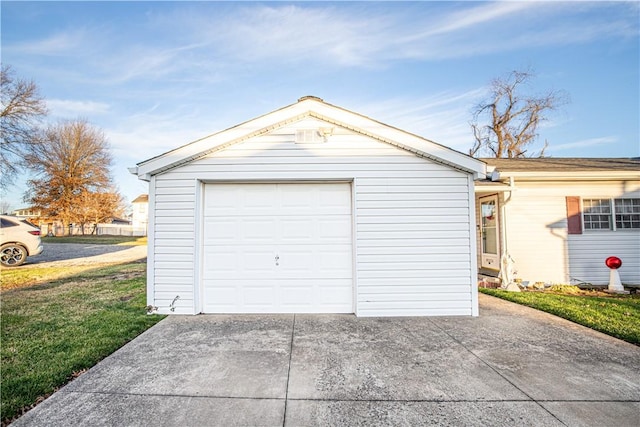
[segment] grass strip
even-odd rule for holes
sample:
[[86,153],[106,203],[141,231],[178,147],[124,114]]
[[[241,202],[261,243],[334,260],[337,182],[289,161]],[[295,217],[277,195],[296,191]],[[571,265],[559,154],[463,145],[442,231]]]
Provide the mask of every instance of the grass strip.
[[0,351],[1,362],[1,415],[4,424],[85,370],[89,368],[156,323],[165,316],[146,315],[145,280],[146,265],[142,263],[133,263],[103,268],[47,284],[40,285],[3,292],[1,309],[2,323],[0,329],[2,344]]
[[550,313],[633,344],[640,345],[640,295],[624,295],[604,297],[599,297],[579,295],[566,295],[541,292],[511,292],[502,290],[479,288],[480,292],[520,304]]

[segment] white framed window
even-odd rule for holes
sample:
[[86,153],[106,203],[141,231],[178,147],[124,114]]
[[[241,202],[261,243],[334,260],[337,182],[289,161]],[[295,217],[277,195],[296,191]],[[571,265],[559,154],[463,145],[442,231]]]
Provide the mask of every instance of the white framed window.
[[614,199],[615,215],[615,225],[616,229],[640,229],[640,199],[625,198],[625,199]]
[[636,198],[604,199],[591,198],[582,200],[583,208],[583,222],[585,230],[613,230],[640,229],[640,199]]

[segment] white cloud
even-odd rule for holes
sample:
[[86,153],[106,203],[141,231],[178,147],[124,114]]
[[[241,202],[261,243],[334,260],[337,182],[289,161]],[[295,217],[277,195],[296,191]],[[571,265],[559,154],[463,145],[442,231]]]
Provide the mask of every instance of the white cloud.
[[[523,51],[532,47],[574,44],[610,37],[638,36],[637,14],[629,13],[628,9],[605,3],[523,2],[459,3],[454,7],[444,3],[409,3],[404,7],[390,7],[387,3],[342,3],[302,3],[295,5],[273,4],[263,5],[236,3],[173,4],[169,11],[157,12],[142,19],[135,33],[121,30],[106,23],[93,28],[73,27],[65,32],[57,32],[39,40],[3,46],[8,52],[32,55],[64,55],[82,58],[83,75],[100,84],[120,84],[135,80],[155,81],[168,77],[176,81],[219,83],[241,71],[266,66],[275,69],[293,64],[323,70],[342,68],[382,68],[400,60],[435,61],[505,52]],[[79,71],[68,68],[67,73]]]
[[470,118],[472,109],[479,97],[486,91],[483,87],[461,92],[445,91],[426,97],[421,98],[399,97],[382,102],[366,103],[359,106],[355,110],[385,123],[413,133],[438,143],[466,153],[472,144],[472,134],[468,122]]
[[209,41],[217,52],[250,63],[267,59],[280,61],[286,63],[308,61],[315,64],[351,66],[366,65],[390,43],[379,35],[389,35],[390,17],[371,14],[358,14],[357,20],[347,9],[336,7],[298,6],[289,5],[285,6],[262,6],[242,7],[216,24],[197,27],[204,38]]
[[179,109],[172,113],[164,113],[157,111],[154,105],[150,110],[133,115],[114,126],[105,128],[105,132],[116,158],[128,162],[130,166],[147,159],[158,155],[206,136],[220,129],[199,114],[190,114]]
[[91,115],[104,114],[109,112],[110,108],[109,104],[101,102],[76,100],[48,99],[46,102],[52,116],[57,117],[71,118],[80,117],[87,117]]
[[592,138],[568,143],[560,144],[555,144],[549,147],[544,151],[547,153],[551,153],[559,151],[571,150],[574,151],[577,149],[596,146],[603,145],[611,144],[617,142],[617,137],[613,136],[606,136],[604,137]]
[[231,10],[221,19],[202,14],[196,15],[183,14],[180,18],[182,27],[211,52],[222,62],[231,60],[249,64],[257,62],[273,61],[277,63],[309,63],[315,66],[378,67],[395,60],[435,60],[483,55],[500,52],[515,51],[540,46],[582,43],[607,37],[625,37],[638,33],[638,26],[633,17],[625,14],[602,17],[598,12],[609,5],[595,4],[576,7],[568,3],[539,2],[494,2],[486,4],[451,8],[431,6],[427,3],[407,8],[381,9],[375,6],[359,8],[359,4],[323,6],[311,5],[244,6]]
[[485,24],[494,20],[519,13],[533,7],[540,7],[534,3],[520,2],[499,2],[485,4],[461,11],[457,11],[434,20],[434,24],[430,25],[428,30],[413,34],[409,37],[402,40],[402,42],[416,41],[436,35],[455,33],[481,24]]
[[21,54],[49,56],[56,55],[68,55],[73,53],[86,42],[87,33],[82,29],[72,29],[74,30],[65,31],[52,34],[42,39],[27,41],[12,45],[3,44],[3,49],[7,49],[11,52],[20,52]]

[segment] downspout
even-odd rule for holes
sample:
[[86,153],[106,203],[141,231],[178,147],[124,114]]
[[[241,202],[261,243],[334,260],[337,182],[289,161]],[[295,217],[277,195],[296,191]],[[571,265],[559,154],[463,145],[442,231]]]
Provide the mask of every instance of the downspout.
[[503,193],[504,195],[508,190],[509,196],[503,198],[503,202],[500,207],[500,236],[501,249],[500,264],[500,277],[503,288],[509,288],[509,290],[519,290],[518,286],[510,286],[513,282],[514,279],[513,274],[513,264],[514,262],[508,251],[506,218],[506,205],[511,200],[513,191],[515,190],[515,181],[514,177],[509,177],[509,189]]

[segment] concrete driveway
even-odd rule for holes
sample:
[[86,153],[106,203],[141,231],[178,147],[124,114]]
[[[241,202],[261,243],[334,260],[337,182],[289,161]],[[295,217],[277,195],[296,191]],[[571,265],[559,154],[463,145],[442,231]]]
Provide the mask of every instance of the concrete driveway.
[[477,318],[356,318],[350,315],[217,315],[167,318],[113,354],[15,422],[15,426],[235,426],[314,426],[402,425],[581,426],[637,426],[640,422],[640,348],[543,313],[481,294],[481,316]]
[[146,258],[147,246],[131,246],[112,244],[56,243],[51,243],[43,242],[44,250],[40,255],[28,257],[27,262],[22,266],[14,268],[28,268],[35,264],[39,264],[40,267],[49,266],[67,266],[88,265],[108,263],[115,263],[135,261],[136,260]]

